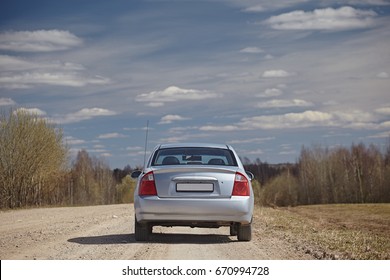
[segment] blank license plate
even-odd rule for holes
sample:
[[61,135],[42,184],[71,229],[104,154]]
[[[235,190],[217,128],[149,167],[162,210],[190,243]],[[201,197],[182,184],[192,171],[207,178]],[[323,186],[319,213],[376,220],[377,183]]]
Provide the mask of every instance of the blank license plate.
[[179,192],[212,192],[213,190],[213,184],[211,183],[178,183],[176,186],[176,190]]

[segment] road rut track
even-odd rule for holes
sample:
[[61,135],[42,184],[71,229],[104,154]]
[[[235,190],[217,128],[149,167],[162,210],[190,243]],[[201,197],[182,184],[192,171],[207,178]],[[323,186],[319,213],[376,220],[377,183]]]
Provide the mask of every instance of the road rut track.
[[191,259],[197,260],[208,259],[227,259],[311,259],[312,257],[297,249],[287,241],[269,233],[265,234],[261,221],[260,211],[255,211],[252,239],[250,242],[238,242],[236,237],[229,236],[229,227],[213,229],[178,227],[169,228],[161,227],[154,227],[152,236],[148,242],[136,242],[134,236],[134,214],[133,205],[125,204],[114,205],[79,207],[46,208],[4,211],[0,213],[0,259],[36,259],[77,260],[81,259],[102,260],[132,260],[156,259],[160,260]]

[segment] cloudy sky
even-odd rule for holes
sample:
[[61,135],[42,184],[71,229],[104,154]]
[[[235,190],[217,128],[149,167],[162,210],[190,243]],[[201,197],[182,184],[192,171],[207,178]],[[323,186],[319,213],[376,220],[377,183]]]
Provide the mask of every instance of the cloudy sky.
[[218,0],[178,1],[164,0],[124,1],[83,0],[51,1],[2,0],[0,4],[0,111],[11,107],[31,111],[55,122],[63,129],[72,154],[84,148],[92,155],[106,158],[112,168],[142,164],[146,124],[149,120],[149,150],[160,142],[210,142],[231,144],[241,156],[273,163],[297,161],[302,146],[321,145],[331,147],[361,142],[384,145],[390,134],[390,0],[283,0],[279,1],[251,0]]

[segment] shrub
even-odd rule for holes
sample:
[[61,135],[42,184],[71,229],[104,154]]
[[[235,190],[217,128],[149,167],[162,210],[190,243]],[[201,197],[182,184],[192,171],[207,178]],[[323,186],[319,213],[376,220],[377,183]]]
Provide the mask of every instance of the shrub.
[[289,174],[289,172],[286,172],[274,178],[268,183],[264,187],[261,192],[260,202],[264,206],[293,206],[297,205],[297,201],[298,197],[297,192],[298,186],[298,182],[297,178]]

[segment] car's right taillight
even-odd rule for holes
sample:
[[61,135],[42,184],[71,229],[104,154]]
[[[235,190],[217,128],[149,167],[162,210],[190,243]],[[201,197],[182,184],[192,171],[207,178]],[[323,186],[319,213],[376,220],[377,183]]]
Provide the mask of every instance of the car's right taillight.
[[157,194],[153,171],[151,171],[149,172],[143,176],[140,183],[139,192],[138,192],[140,196],[156,196]]
[[250,196],[250,187],[248,179],[242,174],[238,172],[236,172],[235,177],[234,185],[233,187],[232,196]]

